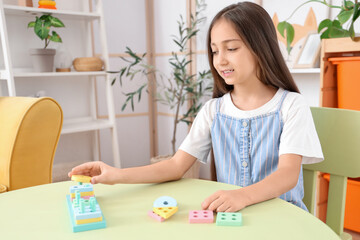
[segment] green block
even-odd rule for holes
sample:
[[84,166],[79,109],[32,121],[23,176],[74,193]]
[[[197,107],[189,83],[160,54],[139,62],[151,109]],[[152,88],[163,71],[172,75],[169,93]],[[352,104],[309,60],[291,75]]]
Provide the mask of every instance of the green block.
[[216,224],[218,226],[242,226],[242,215],[241,213],[227,212],[219,212],[217,213]]

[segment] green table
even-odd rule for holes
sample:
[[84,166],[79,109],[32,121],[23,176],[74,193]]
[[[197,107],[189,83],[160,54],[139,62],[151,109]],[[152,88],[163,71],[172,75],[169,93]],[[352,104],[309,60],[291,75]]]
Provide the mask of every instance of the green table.
[[[135,239],[139,240],[146,239],[200,239],[247,239],[299,239],[303,240],[316,239],[339,239],[335,233],[326,225],[315,217],[299,208],[279,199],[275,199],[251,206],[241,210],[243,217],[243,227],[225,227],[212,224],[188,224],[188,215],[190,210],[200,210],[202,201],[215,191],[223,189],[228,190],[238,188],[235,186],[209,181],[190,179],[183,179],[179,181],[160,184],[144,184],[94,185],[95,194],[107,222],[107,228],[77,233],[72,232],[66,201],[66,196],[69,192],[69,187],[77,184],[71,181],[43,185],[0,194],[0,239],[8,240],[13,239],[59,239],[63,240],[78,239],[95,239],[99,240],[106,239]],[[179,209],[177,213],[164,222],[160,223],[147,216],[147,212],[152,209],[154,200],[165,195],[176,198]]]

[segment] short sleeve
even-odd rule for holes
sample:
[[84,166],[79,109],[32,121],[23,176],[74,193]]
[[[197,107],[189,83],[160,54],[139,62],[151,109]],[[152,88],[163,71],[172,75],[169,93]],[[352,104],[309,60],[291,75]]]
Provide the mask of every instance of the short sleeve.
[[186,152],[191,155],[195,157],[202,162],[206,164],[211,147],[211,128],[214,112],[213,108],[212,110],[214,99],[210,100],[204,105],[195,118],[189,133],[184,140],[180,146],[179,149]]
[[279,155],[286,154],[297,154],[303,156],[302,163],[307,164],[316,163],[322,161],[324,157],[322,152],[320,143],[313,120],[310,108],[305,101],[301,95],[297,94],[295,98],[291,103],[286,113],[284,113],[283,119],[284,123],[283,130],[280,140]]

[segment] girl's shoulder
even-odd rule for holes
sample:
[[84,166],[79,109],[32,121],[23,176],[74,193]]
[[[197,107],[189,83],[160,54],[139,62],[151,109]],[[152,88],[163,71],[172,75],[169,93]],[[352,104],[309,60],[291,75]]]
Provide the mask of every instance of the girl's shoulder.
[[295,92],[288,92],[287,95],[284,100],[281,108],[281,112],[283,117],[283,121],[297,114],[310,111],[310,108],[306,100],[303,95],[300,94]]

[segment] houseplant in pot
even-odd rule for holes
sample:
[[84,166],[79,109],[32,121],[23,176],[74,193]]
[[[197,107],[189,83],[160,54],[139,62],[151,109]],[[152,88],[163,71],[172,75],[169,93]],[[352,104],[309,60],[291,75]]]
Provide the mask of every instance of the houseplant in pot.
[[[191,74],[187,71],[192,61],[188,59],[194,53],[187,47],[189,42],[197,35],[199,25],[206,19],[199,17],[201,13],[206,8],[205,4],[200,3],[197,7],[196,15],[191,17],[191,21],[188,27],[181,16],[178,22],[178,35],[171,38],[178,48],[178,52],[173,52],[168,61],[171,71],[169,76],[165,74],[154,66],[147,64],[145,58],[145,54],[139,56],[127,46],[126,51],[130,58],[122,58],[127,64],[118,71],[111,71],[111,73],[119,73],[118,77],[115,77],[112,83],[113,84],[118,80],[121,87],[125,78],[132,80],[138,75],[146,78],[150,75],[154,75],[156,79],[156,89],[155,98],[158,102],[167,106],[174,111],[172,135],[171,143],[172,149],[172,154],[176,152],[176,135],[178,124],[183,123],[190,125],[198,112],[202,106],[202,99],[206,96],[211,96],[212,88],[212,78],[210,70],[201,71],[196,74]],[[142,94],[148,87],[148,83],[144,83],[137,89],[131,92],[125,93],[126,99],[122,106],[123,111],[129,104],[134,111],[134,101],[140,101]],[[198,177],[198,164],[195,164],[191,171],[196,173],[184,175],[191,177]],[[157,156],[150,161],[153,163],[160,160],[170,158],[172,155],[168,156]],[[186,112],[181,113],[181,109],[184,104],[188,105]]]
[[54,58],[56,51],[55,49],[47,49],[48,46],[51,41],[56,42],[62,42],[61,37],[54,31],[50,32],[50,27],[66,27],[61,20],[48,14],[45,14],[40,17],[36,16],[36,20],[28,23],[28,28],[34,28],[34,32],[40,39],[44,41],[44,48],[40,49],[30,49],[30,54],[33,58],[33,64],[35,72],[49,72],[53,71],[54,62]]
[[[310,0],[306,1],[297,7],[290,15],[287,19],[281,22],[276,26],[278,31],[282,36],[286,38],[287,46],[287,50],[289,54],[291,50],[291,44],[294,38],[295,31],[292,25],[288,21],[295,13],[298,9],[305,5],[309,3],[319,3],[331,8],[340,10],[334,19],[326,19],[322,20],[318,26],[318,33],[320,33],[320,39],[334,38],[349,37],[353,40],[355,40],[355,35],[354,24],[360,16],[360,4],[357,0],[353,1],[345,0],[343,1],[342,5],[334,5],[325,0]],[[346,23],[348,23],[348,27],[346,27]]]

